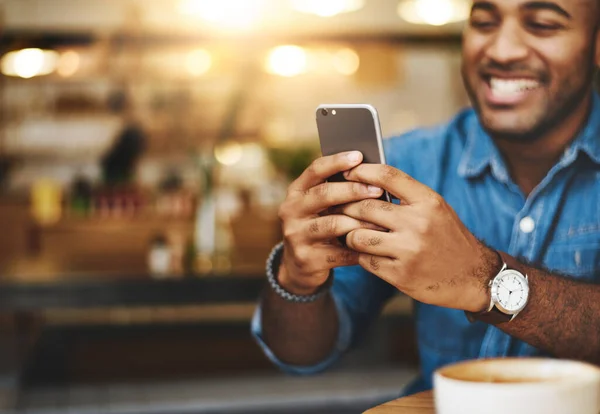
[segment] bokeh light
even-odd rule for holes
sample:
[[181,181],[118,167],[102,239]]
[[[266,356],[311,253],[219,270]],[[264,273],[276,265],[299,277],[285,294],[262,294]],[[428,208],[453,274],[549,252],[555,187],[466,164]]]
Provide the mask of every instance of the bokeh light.
[[331,17],[340,14],[355,11],[361,9],[364,5],[364,0],[291,0],[291,5],[293,9],[304,13],[313,14],[322,17]]
[[81,60],[79,54],[72,50],[68,50],[61,54],[58,62],[56,70],[59,75],[66,78],[72,76],[76,74],[80,67]]
[[207,51],[203,49],[197,49],[188,53],[187,58],[186,56],[185,66],[188,73],[193,76],[199,76],[203,75],[209,71],[212,65],[212,59],[211,54]]
[[336,52],[332,56],[332,63],[337,72],[344,75],[352,75],[356,73],[359,68],[360,64],[360,59],[358,54],[353,50],[349,48],[343,48]]
[[3,56],[1,64],[1,69],[3,74],[9,76],[14,76],[28,79],[37,76],[46,75],[52,73],[56,68],[59,56],[56,51],[47,50],[43,50],[35,48],[29,48],[16,51],[10,52]]
[[469,1],[464,0],[406,0],[399,3],[397,11],[400,17],[405,21],[416,24],[426,24],[436,26],[441,26],[446,24],[464,20],[468,17],[470,9]]
[[285,45],[276,47],[270,52],[267,60],[266,69],[270,73],[285,77],[293,77],[305,73],[307,69],[307,55],[305,50],[301,47],[293,45]]
[[214,151],[215,157],[219,163],[223,165],[228,166],[234,165],[240,161],[242,157],[242,148],[239,143],[234,142],[230,142],[217,146]]
[[235,29],[247,29],[253,27],[259,20],[262,16],[265,7],[264,0],[182,0],[179,7],[179,11],[183,14],[198,17],[204,20],[224,28]]

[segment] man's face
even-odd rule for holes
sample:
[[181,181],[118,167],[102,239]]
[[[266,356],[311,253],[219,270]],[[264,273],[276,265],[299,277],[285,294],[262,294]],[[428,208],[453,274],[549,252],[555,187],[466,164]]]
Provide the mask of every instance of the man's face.
[[517,140],[535,140],[573,113],[590,91],[596,57],[596,26],[598,9],[595,0],[552,0],[542,1],[520,0],[474,0],[471,15],[463,36],[463,78],[467,91],[485,129],[493,135],[502,138]]

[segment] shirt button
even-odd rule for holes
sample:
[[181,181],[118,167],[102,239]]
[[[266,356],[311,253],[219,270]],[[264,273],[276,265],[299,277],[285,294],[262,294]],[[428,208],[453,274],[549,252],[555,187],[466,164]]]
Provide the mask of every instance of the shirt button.
[[528,233],[526,234],[533,232],[535,228],[535,222],[532,218],[528,216],[529,217],[525,217],[520,221],[519,225],[520,229],[523,233]]

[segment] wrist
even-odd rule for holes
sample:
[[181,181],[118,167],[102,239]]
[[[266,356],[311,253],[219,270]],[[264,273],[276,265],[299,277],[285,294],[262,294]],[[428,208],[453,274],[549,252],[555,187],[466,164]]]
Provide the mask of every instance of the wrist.
[[280,265],[276,278],[276,279],[280,286],[289,292],[293,294],[303,296],[316,294],[315,293],[319,290],[320,286],[314,287],[306,286],[302,286],[296,283],[294,283],[293,278],[291,278],[284,259]]
[[484,247],[479,258],[479,264],[475,270],[475,277],[476,283],[474,287],[471,303],[467,304],[465,310],[475,313],[479,313],[487,311],[490,307],[491,299],[490,283],[502,268],[503,261],[499,253],[494,250]]
[[[295,283],[289,283],[295,281],[290,276],[288,269],[285,265],[286,261],[283,258],[285,251],[283,242],[279,242],[272,250],[266,262],[266,274],[268,283],[273,290],[282,298],[287,301],[295,303],[309,303],[314,302],[327,294],[333,280],[333,276],[332,271],[328,273],[327,282],[313,289],[313,287],[299,286]],[[281,284],[281,278],[286,287]]]

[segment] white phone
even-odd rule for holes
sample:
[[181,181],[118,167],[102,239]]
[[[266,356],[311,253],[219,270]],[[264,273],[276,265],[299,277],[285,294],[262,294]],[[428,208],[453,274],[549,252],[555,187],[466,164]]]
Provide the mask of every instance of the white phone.
[[[378,114],[375,108],[368,104],[323,104],[318,106],[316,113],[316,119],[322,154],[326,156],[338,153],[357,150],[363,154],[363,163],[371,163],[386,164],[383,146],[381,128]],[[335,182],[346,181],[341,172],[327,179]],[[385,191],[380,200],[391,202],[390,194]]]

